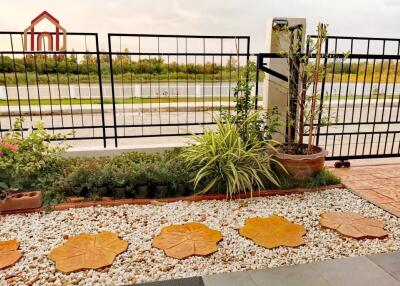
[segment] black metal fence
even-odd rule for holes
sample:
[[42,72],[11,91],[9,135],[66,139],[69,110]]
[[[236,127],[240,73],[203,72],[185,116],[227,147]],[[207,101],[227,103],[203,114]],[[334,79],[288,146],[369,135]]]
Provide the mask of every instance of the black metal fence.
[[73,140],[97,139],[106,144],[105,103],[103,99],[101,64],[98,35],[94,33],[68,33],[69,42],[74,44],[75,49],[61,52],[43,51],[38,52],[24,51],[23,46],[23,34],[19,32],[0,32],[0,41],[3,45],[0,52],[0,135],[10,129],[17,118],[25,118],[24,129],[25,131],[32,127],[32,123],[41,121],[50,132],[67,134],[67,138]]
[[[323,76],[319,82],[317,89],[320,95],[319,104],[319,115],[314,123],[316,127],[316,140],[315,144],[324,148],[329,151],[328,160],[339,160],[343,161],[351,159],[392,157],[400,157],[400,86],[396,83],[400,77],[399,61],[400,57],[400,39],[356,37],[348,37],[328,36],[323,46],[322,64]],[[275,80],[279,80],[287,86],[287,76],[270,69],[265,63],[266,59],[280,58],[285,57],[281,54],[275,53],[263,53],[258,56],[258,65],[261,70],[274,76]]]
[[[230,110],[233,106],[233,89],[242,69],[250,59],[250,37],[220,36],[147,35],[139,34],[109,34],[108,39],[111,76],[111,89],[114,106],[114,123],[115,145],[117,145],[117,139],[140,137],[168,136],[187,135],[191,133],[202,133],[204,126],[213,124],[215,116],[220,114],[223,109]],[[115,105],[117,99],[125,104]],[[139,74],[141,78],[133,78]],[[123,116],[116,116],[122,112]],[[132,103],[136,98],[136,104]]]
[[[320,126],[317,131],[317,139],[316,144],[325,148],[330,152],[329,159],[343,160],[363,158],[396,157],[400,155],[400,103],[399,99],[400,93],[400,87],[397,83],[400,71],[399,67],[400,51],[400,39],[355,37],[346,37],[328,36],[323,48],[325,53],[323,62],[324,68],[324,77],[320,83],[320,115],[317,122]],[[324,127],[323,122],[329,122]]]
[[[69,45],[75,48],[61,52],[26,52],[23,48],[23,34],[19,32],[0,32],[0,136],[11,128],[16,119],[26,117],[25,130],[31,129],[31,122],[43,121],[47,129],[54,133],[62,132],[72,141],[88,140],[90,145],[115,146],[132,138],[186,135],[190,133],[202,133],[205,126],[214,124],[214,116],[219,115],[224,109],[230,111],[234,106],[234,88],[246,64],[251,60],[257,62],[257,71],[255,95],[261,94],[259,83],[261,71],[266,72],[285,83],[286,77],[268,68],[262,60],[269,58],[280,58],[283,54],[250,54],[250,38],[246,36],[217,36],[108,34],[108,51],[100,51],[98,34],[94,33],[68,33]],[[400,156],[400,88],[397,83],[400,70],[399,65],[400,39],[329,36],[324,44],[323,66],[324,75],[318,85],[320,95],[320,115],[316,122],[318,126],[316,144],[330,151],[329,159],[338,160]]]
[[23,34],[19,32],[0,32],[0,43],[10,43],[0,48],[0,129],[0,135],[10,129],[17,118],[26,117],[25,130],[29,129],[32,122],[43,121],[47,129],[54,133],[59,132],[66,134],[69,140],[87,140],[101,142],[104,147],[111,144],[117,146],[119,141],[130,138],[145,137],[186,135],[190,133],[201,133],[206,125],[213,124],[215,115],[219,114],[223,109],[230,110],[233,106],[233,89],[244,67],[250,59],[250,38],[246,36],[199,36],[124,34],[108,34],[108,51],[100,51],[98,34],[86,33],[68,33],[68,43],[75,48],[62,52],[25,52],[23,48]]

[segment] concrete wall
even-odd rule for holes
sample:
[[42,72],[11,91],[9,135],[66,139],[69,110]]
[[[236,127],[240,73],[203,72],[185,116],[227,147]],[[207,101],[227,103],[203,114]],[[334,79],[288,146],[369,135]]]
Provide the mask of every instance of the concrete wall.
[[158,153],[162,153],[169,150],[173,150],[174,148],[187,146],[189,143],[177,143],[169,144],[165,143],[163,144],[145,144],[139,145],[114,148],[76,148],[69,150],[62,154],[63,157],[71,158],[76,157],[98,157],[109,156],[111,157],[130,152],[141,152],[151,154]]

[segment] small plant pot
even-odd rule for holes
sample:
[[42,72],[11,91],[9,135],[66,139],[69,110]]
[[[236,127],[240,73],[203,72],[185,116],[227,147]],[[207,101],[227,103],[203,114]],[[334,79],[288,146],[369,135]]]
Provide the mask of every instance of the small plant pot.
[[125,198],[126,191],[125,188],[119,187],[115,188],[114,187],[113,194],[114,192],[114,197],[118,199]]
[[96,193],[99,197],[103,197],[108,195],[108,188],[106,187],[97,187],[96,189]]
[[2,200],[0,200],[0,212],[19,210],[31,209],[40,208],[42,204],[42,195],[40,191],[34,191],[32,192],[24,192],[12,194],[6,198]]
[[177,184],[176,187],[173,192],[173,197],[178,197],[185,196],[186,192],[186,188],[184,184]]
[[184,196],[191,196],[195,194],[195,192],[192,185],[186,185],[185,188],[186,188]]
[[136,186],[136,191],[134,197],[140,199],[144,198],[148,198],[149,196],[149,189],[148,185],[139,185],[141,186]]
[[155,188],[153,197],[156,199],[164,198],[167,197],[169,189],[168,186],[164,185],[159,185]]
[[286,170],[293,179],[297,181],[303,181],[312,177],[323,170],[325,163],[325,158],[329,152],[317,146],[313,146],[313,154],[303,155],[288,154],[278,150],[274,155],[274,158],[283,165]]
[[136,190],[134,188],[130,188],[130,187],[126,189],[126,194],[125,194],[127,198],[134,198],[136,193]]

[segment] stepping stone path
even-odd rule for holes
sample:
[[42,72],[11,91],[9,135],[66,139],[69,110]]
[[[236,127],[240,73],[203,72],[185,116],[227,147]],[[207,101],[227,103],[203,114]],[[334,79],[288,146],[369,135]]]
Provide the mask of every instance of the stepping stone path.
[[239,231],[242,236],[252,239],[258,245],[271,249],[280,246],[296,247],[305,244],[303,237],[306,233],[305,228],[301,225],[295,224],[290,222],[286,218],[274,215],[266,218],[262,218],[258,217],[254,218],[250,218],[245,221],[245,224]]
[[367,218],[359,214],[350,212],[326,212],[321,214],[320,220],[320,224],[322,227],[332,229],[344,236],[357,239],[372,238],[384,238],[388,236],[388,232],[384,230],[384,224],[380,221],[376,219],[371,218]]
[[65,273],[87,269],[96,269],[111,265],[117,255],[127,250],[129,242],[119,239],[118,235],[110,232],[102,232],[97,234],[82,234],[71,238],[63,245],[52,250],[48,257],[52,260],[56,262],[56,269]]
[[152,246],[163,250],[167,256],[178,259],[183,259],[193,255],[204,256],[209,255],[217,251],[217,244],[222,238],[221,232],[211,229],[207,225],[199,223],[193,222],[184,224],[167,226],[162,229],[160,234],[153,239]]
[[18,250],[19,246],[19,243],[15,240],[10,240],[8,241],[4,241],[0,242],[0,269],[4,269],[5,268],[13,265],[22,257],[22,253]]

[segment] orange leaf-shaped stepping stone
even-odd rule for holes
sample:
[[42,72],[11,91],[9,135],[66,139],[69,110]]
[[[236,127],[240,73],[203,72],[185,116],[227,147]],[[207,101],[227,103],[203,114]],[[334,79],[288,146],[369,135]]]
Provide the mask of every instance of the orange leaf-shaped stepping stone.
[[67,273],[69,272],[87,269],[96,269],[111,265],[117,255],[127,250],[128,242],[121,240],[116,234],[109,232],[103,232],[96,234],[82,234],[71,238],[63,245],[52,250],[48,257],[52,260],[55,261],[57,270]]
[[388,236],[388,232],[384,230],[384,224],[380,221],[376,219],[370,218],[365,217],[359,214],[351,212],[326,212],[321,214],[320,219],[320,224],[322,227],[332,229],[344,236],[358,239],[369,238],[384,238]]
[[18,252],[19,244],[16,240],[10,240],[8,241],[4,241],[0,242],[0,269],[3,269],[10,266],[14,265],[22,256],[21,252],[19,250]]
[[266,218],[256,217],[247,219],[244,226],[239,231],[242,236],[252,239],[258,245],[271,249],[280,246],[285,246],[296,247],[304,244],[303,236],[306,232],[304,226],[292,223],[283,217],[274,215]]
[[222,238],[221,232],[209,228],[204,224],[192,222],[187,224],[166,226],[162,229],[160,234],[154,238],[151,246],[164,250],[166,255],[178,259],[183,259],[193,255],[206,256],[217,251],[217,244]]

